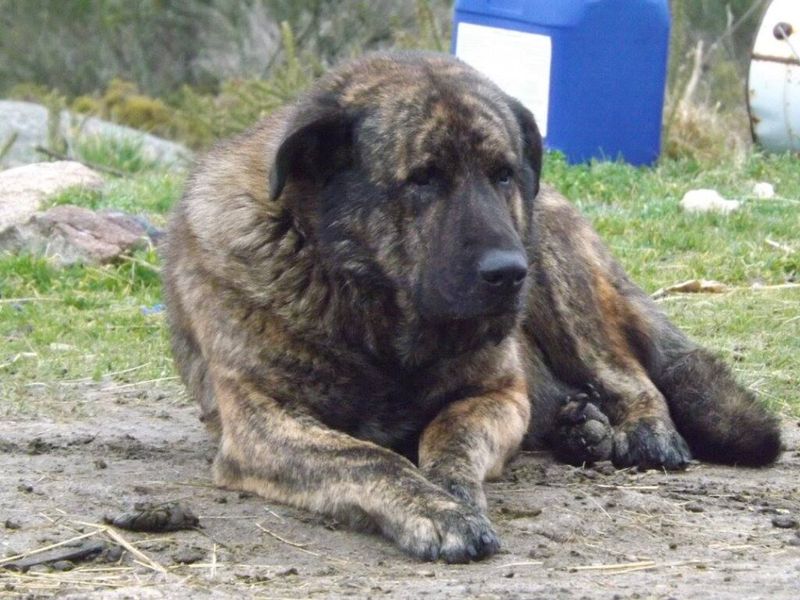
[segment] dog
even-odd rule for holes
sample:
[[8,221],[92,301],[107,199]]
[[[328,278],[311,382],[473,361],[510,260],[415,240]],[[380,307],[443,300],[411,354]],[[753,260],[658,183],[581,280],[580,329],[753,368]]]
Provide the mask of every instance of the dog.
[[170,220],[164,254],[164,288],[173,352],[178,370],[219,445],[212,472],[218,486],[255,492],[267,499],[331,515],[352,525],[373,527],[415,558],[459,563],[482,559],[498,551],[499,541],[487,515],[483,481],[498,476],[519,447],[549,446],[562,459],[576,464],[611,459],[615,465],[681,469],[693,458],[761,466],[776,460],[781,448],[778,423],[712,354],[687,339],[629,279],[579,212],[554,190],[540,183],[543,143],[532,114],[479,73],[453,57],[430,53],[377,53],[334,69],[292,105],[273,113],[249,131],[219,145],[196,167]]

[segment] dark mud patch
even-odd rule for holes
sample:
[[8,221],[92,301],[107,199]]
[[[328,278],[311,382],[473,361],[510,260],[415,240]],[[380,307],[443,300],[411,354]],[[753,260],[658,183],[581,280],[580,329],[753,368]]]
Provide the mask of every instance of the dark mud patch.
[[[555,463],[547,454],[525,453],[511,465],[502,481],[487,485],[491,516],[503,541],[502,552],[484,563],[455,566],[415,562],[376,536],[348,531],[334,521],[264,501],[256,496],[214,488],[210,480],[210,446],[193,406],[169,400],[179,397],[177,385],[120,403],[113,393],[90,388],[84,395],[84,417],[71,418],[62,410],[54,417],[8,419],[0,424],[0,537],[0,556],[7,557],[86,536],[71,543],[102,544],[105,550],[76,558],[30,566],[25,573],[0,569],[0,597],[211,598],[407,598],[427,595],[444,598],[796,598],[800,578],[800,537],[792,524],[800,518],[800,427],[788,420],[785,430],[787,450],[777,466],[762,470],[693,465],[684,473],[617,471],[604,463],[588,470]],[[125,513],[134,505],[167,506],[179,501],[199,517],[199,526],[191,530],[148,533],[112,529],[119,539],[110,535],[102,517]]]

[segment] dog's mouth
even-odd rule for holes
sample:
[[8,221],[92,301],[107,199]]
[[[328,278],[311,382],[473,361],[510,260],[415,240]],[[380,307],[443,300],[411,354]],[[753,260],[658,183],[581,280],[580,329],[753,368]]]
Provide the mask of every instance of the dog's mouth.
[[432,297],[422,297],[419,302],[420,314],[424,320],[433,323],[450,323],[461,326],[470,327],[480,326],[481,322],[489,320],[514,318],[521,313],[524,307],[524,299],[525,295],[521,290],[517,293],[498,297],[487,294],[473,293],[461,294],[449,293],[442,291]]
[[510,335],[521,319],[524,311],[527,283],[512,292],[493,294],[488,290],[473,285],[464,287],[449,285],[447,280],[440,279],[435,285],[417,286],[414,305],[416,314],[413,338],[418,345],[417,349],[421,356],[452,357],[488,346],[497,344]]

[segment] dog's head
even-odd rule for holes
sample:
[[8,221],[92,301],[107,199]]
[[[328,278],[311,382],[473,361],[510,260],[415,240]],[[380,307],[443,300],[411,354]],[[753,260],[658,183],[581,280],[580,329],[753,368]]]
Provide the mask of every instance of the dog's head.
[[532,202],[537,193],[541,166],[541,138],[531,113],[472,68],[451,57],[434,54],[376,54],[330,74],[297,106],[290,129],[277,152],[270,180],[272,197],[285,201],[314,239],[329,270],[378,290],[388,290],[397,296],[399,305],[412,307],[420,321],[434,324],[500,319],[512,324],[522,307],[529,266],[525,245],[531,233]]

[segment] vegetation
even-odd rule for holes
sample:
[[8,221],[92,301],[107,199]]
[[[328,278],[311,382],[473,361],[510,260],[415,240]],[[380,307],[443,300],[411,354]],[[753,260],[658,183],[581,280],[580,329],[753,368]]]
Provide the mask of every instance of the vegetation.
[[[556,153],[546,157],[546,177],[583,209],[631,275],[648,292],[691,278],[715,279],[730,287],[725,294],[673,295],[660,300],[665,311],[696,338],[732,360],[741,379],[782,410],[800,414],[794,379],[800,367],[800,290],[783,284],[794,282],[800,269],[800,174],[795,156],[761,155],[749,147],[743,88],[752,37],[766,4],[765,0],[671,0],[673,19],[672,55],[665,121],[665,157],[655,169],[639,169],[615,162],[570,166]],[[241,130],[295,96],[332,63],[365,50],[388,46],[448,48],[450,0],[352,0],[344,11],[339,0],[246,0],[234,3],[217,0],[178,1],[66,0],[55,10],[48,0],[0,0],[0,93],[42,101],[55,113],[64,105],[79,113],[95,114],[203,148],[219,138]],[[38,388],[57,399],[75,380],[110,379],[120,384],[174,378],[160,306],[159,259],[153,247],[117,265],[60,269],[28,256],[0,256],[0,411],[38,409],[29,399]],[[70,149],[83,159],[127,174],[109,180],[103,192],[68,191],[50,200],[51,204],[73,204],[147,214],[151,222],[162,226],[186,175],[167,171],[143,157],[136,144],[102,141],[86,141]],[[727,197],[743,200],[742,210],[729,216],[681,214],[676,205],[686,190],[711,186]],[[773,183],[779,196],[769,201],[752,197],[752,186],[759,180]],[[63,152],[54,134],[50,148]]]
[[750,147],[750,126],[746,103],[746,81],[753,41],[763,14],[768,4],[768,0],[735,0],[723,2],[716,0],[670,0],[672,16],[672,30],[670,64],[664,122],[663,148],[665,157],[697,159],[712,164],[732,154],[742,159]]
[[[545,177],[577,204],[587,215],[635,282],[650,292],[690,279],[713,279],[727,285],[730,291],[720,294],[683,294],[664,297],[659,303],[669,316],[697,340],[714,349],[732,363],[741,379],[781,410],[800,415],[800,402],[796,393],[796,370],[800,365],[800,315],[800,287],[794,287],[800,273],[800,175],[796,156],[750,153],[742,164],[730,157],[713,168],[689,161],[664,161],[655,169],[639,169],[619,163],[596,163],[569,167],[561,157],[552,154],[546,158]],[[688,189],[715,188],[726,197],[743,201],[742,210],[727,216],[716,214],[690,215],[680,212],[678,202]],[[778,196],[771,200],[756,199],[752,194],[753,184],[761,180],[775,184]]]
[[[773,287],[795,281],[800,270],[800,251],[796,233],[800,228],[800,176],[795,157],[753,154],[742,164],[727,162],[714,168],[701,168],[697,163],[666,161],[655,169],[635,168],[618,162],[568,166],[560,154],[547,155],[545,177],[581,206],[631,275],[648,292],[691,278],[715,279],[731,287],[728,293],[668,296],[661,301],[665,311],[696,338],[732,361],[740,378],[782,410],[800,414],[794,378],[800,367],[800,320],[797,315],[800,288]],[[44,386],[54,398],[69,391],[71,381],[110,378],[123,386],[132,381],[164,381],[174,377],[161,311],[158,253],[152,247],[119,264],[100,267],[74,267],[59,271],[45,261],[25,256],[0,256],[0,403],[2,410],[39,410],[29,402],[33,386]],[[52,201],[96,208],[112,207],[135,213],[146,213],[154,224],[163,225],[168,210],[180,193],[183,176],[149,167],[122,178],[110,179],[103,192],[67,191]],[[730,216],[682,214],[676,206],[686,189],[713,186],[728,197],[744,200],[743,210]],[[750,193],[754,182],[763,180],[774,183],[779,196],[770,200],[755,199]],[[105,153],[111,156],[119,149],[109,145]]]
[[[347,3],[347,11],[338,0],[248,0],[236,3],[219,0],[198,0],[194,2],[150,1],[132,4],[116,0],[67,0],[58,11],[43,0],[0,0],[0,26],[12,33],[0,38],[0,95],[42,102],[52,109],[69,108],[78,113],[93,115],[184,142],[195,148],[206,148],[215,140],[238,132],[294,97],[331,64],[364,51],[388,47],[446,49],[449,35],[450,0],[356,0]],[[49,36],[38,35],[45,25]]]
[[[194,148],[205,148],[216,139],[236,133],[291,98],[331,64],[369,50],[388,47],[416,47],[447,50],[453,0],[354,0],[343,3],[338,0],[198,0],[187,2],[149,0],[132,4],[119,0],[66,0],[56,11],[48,0],[0,0],[0,25],[8,34],[0,38],[0,94],[32,99],[52,98],[52,91],[76,112],[96,115],[187,143]],[[670,0],[673,30],[664,135],[664,154],[671,158],[691,158],[713,163],[731,151],[742,157],[749,144],[749,124],[746,112],[744,84],[752,40],[768,0]],[[38,35],[45,28],[49,35]]]

